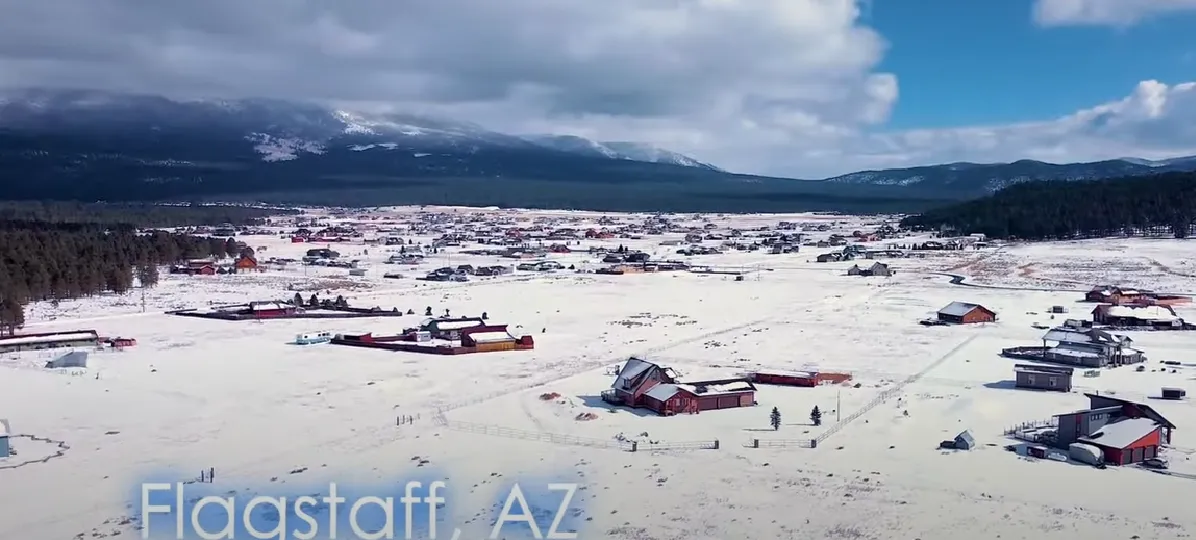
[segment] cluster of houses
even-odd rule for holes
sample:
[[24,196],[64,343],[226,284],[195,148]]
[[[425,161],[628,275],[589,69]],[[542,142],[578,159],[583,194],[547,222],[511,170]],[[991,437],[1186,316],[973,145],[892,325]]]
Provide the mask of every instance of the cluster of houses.
[[169,268],[169,273],[179,275],[202,275],[206,276],[253,273],[265,271],[265,267],[260,264],[251,250],[245,250],[236,258],[232,260],[216,260],[208,259],[192,260],[180,265],[174,265]]
[[1191,298],[1186,296],[1155,293],[1138,289],[1108,286],[1098,286],[1086,293],[1084,298],[1086,302],[1100,303],[1091,311],[1093,322],[1097,324],[1116,328],[1139,329],[1143,328],[1158,329],[1178,329],[1183,330],[1196,328],[1178,316],[1173,306],[1191,303]]

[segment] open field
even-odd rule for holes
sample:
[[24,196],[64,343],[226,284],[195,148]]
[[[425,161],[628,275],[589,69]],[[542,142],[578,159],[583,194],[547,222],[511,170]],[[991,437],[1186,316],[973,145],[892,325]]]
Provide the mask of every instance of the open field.
[[[93,353],[88,370],[69,375],[41,368],[61,351],[0,354],[0,418],[9,418],[14,432],[46,440],[13,439],[20,453],[0,465],[0,538],[97,538],[135,534],[128,504],[141,480],[187,481],[209,466],[217,469],[217,489],[244,492],[274,485],[364,482],[393,483],[428,469],[448,476],[454,521],[470,539],[486,537],[496,495],[515,478],[557,478],[581,483],[581,537],[635,540],[763,538],[915,539],[1182,538],[1196,532],[1196,481],[1130,467],[1097,468],[1019,457],[1004,450],[1007,427],[1088,407],[1082,392],[1097,391],[1148,402],[1178,426],[1170,453],[1174,472],[1196,475],[1196,405],[1153,400],[1162,385],[1196,391],[1196,366],[1159,370],[1161,359],[1196,365],[1196,332],[1136,332],[1132,338],[1150,359],[1147,370],[1111,369],[1094,378],[1077,377],[1071,394],[1010,389],[1015,361],[998,356],[1000,348],[1040,343],[1032,323],[1057,324],[1046,309],[1060,304],[1084,319],[1091,309],[1080,293],[959,287],[933,272],[968,275],[981,285],[1082,290],[1096,284],[1123,284],[1170,292],[1196,292],[1196,241],[1116,239],[945,253],[891,261],[899,273],[889,278],[846,277],[850,263],[812,263],[818,247],[791,254],[741,253],[692,258],[693,262],[756,269],[741,282],[730,276],[672,273],[615,276],[567,273],[525,273],[460,283],[428,283],[409,279],[351,278],[336,270],[274,270],[256,276],[167,277],[147,293],[143,312],[140,292],[30,307],[30,331],[95,329],[103,335],[135,337],[139,345],[120,352]],[[290,298],[296,293],[346,296],[355,305],[489,316],[535,338],[535,350],[445,357],[321,345],[302,347],[288,344],[297,333],[314,331],[395,333],[424,319],[218,321],[165,315],[165,310],[228,302]],[[609,369],[636,353],[699,379],[762,368],[797,370],[814,367],[854,372],[853,384],[810,388],[760,386],[757,406],[668,417],[608,406],[598,396],[614,380]],[[923,327],[916,322],[952,301],[977,302],[999,313],[1000,322],[966,327]],[[443,252],[416,269],[393,268],[413,276],[439,266],[515,262]],[[268,245],[265,255],[296,257],[311,245],[255,236],[250,245]],[[719,226],[758,226],[822,216],[714,217]],[[643,239],[586,240],[582,246],[623,244],[666,257],[660,236]],[[979,447],[969,452],[939,451],[938,444],[964,430],[973,432]],[[567,265],[597,265],[594,255],[549,255]],[[346,248],[382,267],[384,249]],[[861,227],[861,219],[839,217],[839,233]],[[824,412],[822,426],[810,426],[809,411],[816,405]],[[773,406],[783,414],[780,430],[768,426]],[[637,452],[621,451],[620,439],[643,443]],[[1180,315],[1196,320],[1196,307],[1179,307]],[[823,436],[817,449],[796,444]],[[416,418],[412,424],[395,425],[400,415]],[[717,450],[696,447],[717,439]]]

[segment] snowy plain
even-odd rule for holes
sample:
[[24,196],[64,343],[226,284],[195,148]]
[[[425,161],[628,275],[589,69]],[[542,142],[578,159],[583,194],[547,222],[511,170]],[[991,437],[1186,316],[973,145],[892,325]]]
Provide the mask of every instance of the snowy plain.
[[[1174,293],[1196,292],[1196,240],[1109,239],[1058,243],[1029,243],[890,261],[898,273],[888,278],[846,277],[850,263],[814,263],[815,246],[793,254],[741,253],[692,257],[690,262],[756,270],[741,282],[729,276],[670,273],[617,276],[556,272],[443,283],[381,279],[382,268],[414,276],[438,266],[514,262],[451,252],[435,255],[418,268],[384,266],[385,249],[360,245],[333,248],[373,262],[369,277],[349,278],[343,269],[274,269],[259,275],[188,277],[167,275],[142,298],[141,291],[29,307],[28,331],[96,330],[103,335],[137,338],[139,344],[121,352],[93,353],[87,371],[70,375],[41,368],[60,351],[0,355],[0,414],[17,434],[18,454],[0,466],[0,538],[95,538],[139,534],[130,507],[137,483],[168,470],[183,482],[214,466],[219,489],[249,493],[271,486],[400,481],[427,469],[445,473],[452,493],[452,524],[467,531],[463,539],[484,538],[503,484],[517,478],[559,478],[582,483],[580,538],[649,539],[807,538],[956,540],[964,530],[969,538],[1181,538],[1196,528],[1189,501],[1196,497],[1196,411],[1191,402],[1148,402],[1178,426],[1170,455],[1174,477],[1131,467],[1096,468],[1021,457],[1004,450],[1006,428],[1087,407],[1083,392],[1097,390],[1136,400],[1151,400],[1163,385],[1195,391],[1193,367],[1160,369],[1164,360],[1196,365],[1196,332],[1136,332],[1133,337],[1150,359],[1147,371],[1106,370],[1098,378],[1079,378],[1071,394],[1010,390],[1014,362],[997,355],[1002,347],[1037,344],[1052,305],[1067,306],[1071,317],[1088,318],[1081,291],[1094,285],[1121,284]],[[443,357],[323,345],[302,347],[288,344],[297,333],[314,331],[396,333],[424,318],[242,322],[181,318],[162,311],[220,303],[289,298],[295,294],[345,295],[353,305],[488,316],[536,339],[535,350]],[[612,383],[611,369],[631,355],[641,355],[693,377],[736,374],[749,369],[841,369],[855,373],[853,384],[810,388],[759,387],[758,406],[667,418],[605,406],[597,396]],[[1000,322],[972,327],[922,327],[916,321],[953,301],[977,302],[999,313]],[[779,221],[836,222],[834,233],[865,229],[868,218],[799,215],[711,216],[720,229],[772,225]],[[260,257],[298,257],[311,246],[274,237],[248,237]],[[660,246],[669,236],[583,241],[581,246],[623,244],[667,258],[678,246]],[[719,449],[621,450],[619,438],[666,444],[718,440]],[[950,453],[936,447],[965,429],[974,433],[977,449]],[[591,254],[549,255],[566,265],[598,266]],[[812,438],[834,431],[814,450],[785,443]],[[773,406],[784,415],[780,430],[768,426]],[[824,411],[823,426],[808,425],[813,406]],[[968,275],[965,285],[953,285],[942,274]],[[856,418],[852,415],[881,395],[888,397]],[[1196,308],[1179,307],[1180,315],[1196,321]],[[395,425],[399,415],[416,417],[412,424]],[[750,440],[775,441],[752,449]]]

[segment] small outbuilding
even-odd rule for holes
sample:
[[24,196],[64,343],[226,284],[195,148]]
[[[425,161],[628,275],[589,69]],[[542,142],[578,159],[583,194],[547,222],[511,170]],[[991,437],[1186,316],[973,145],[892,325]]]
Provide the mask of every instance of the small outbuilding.
[[72,351],[47,362],[45,367],[49,369],[78,368],[86,368],[88,364],[88,351]]
[[970,431],[965,430],[956,436],[954,440],[954,448],[961,450],[970,450],[976,447],[976,442]]
[[1072,380],[1074,372],[1072,368],[1053,366],[1046,366],[1027,364],[1018,364],[1014,366],[1015,372],[1015,387],[1020,388],[1066,392],[1070,392],[1072,388]]
[[939,310],[936,315],[938,320],[945,323],[956,324],[967,324],[993,322],[997,321],[997,313],[978,304],[967,303],[963,302],[953,302]]

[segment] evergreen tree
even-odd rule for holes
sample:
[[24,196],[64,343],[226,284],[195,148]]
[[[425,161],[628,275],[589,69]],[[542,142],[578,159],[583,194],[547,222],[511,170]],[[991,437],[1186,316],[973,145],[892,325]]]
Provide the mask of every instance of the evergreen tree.
[[308,304],[309,307],[315,308],[320,306],[320,301],[316,293],[314,293],[309,297]]
[[810,414],[811,423],[815,426],[820,426],[821,422],[822,414],[819,407],[815,406],[812,410]]
[[292,300],[292,304],[297,307],[302,307],[304,304],[302,296],[299,292],[296,292]]
[[775,430],[779,430],[782,422],[781,414],[778,408],[774,407],[770,414],[770,424]]

